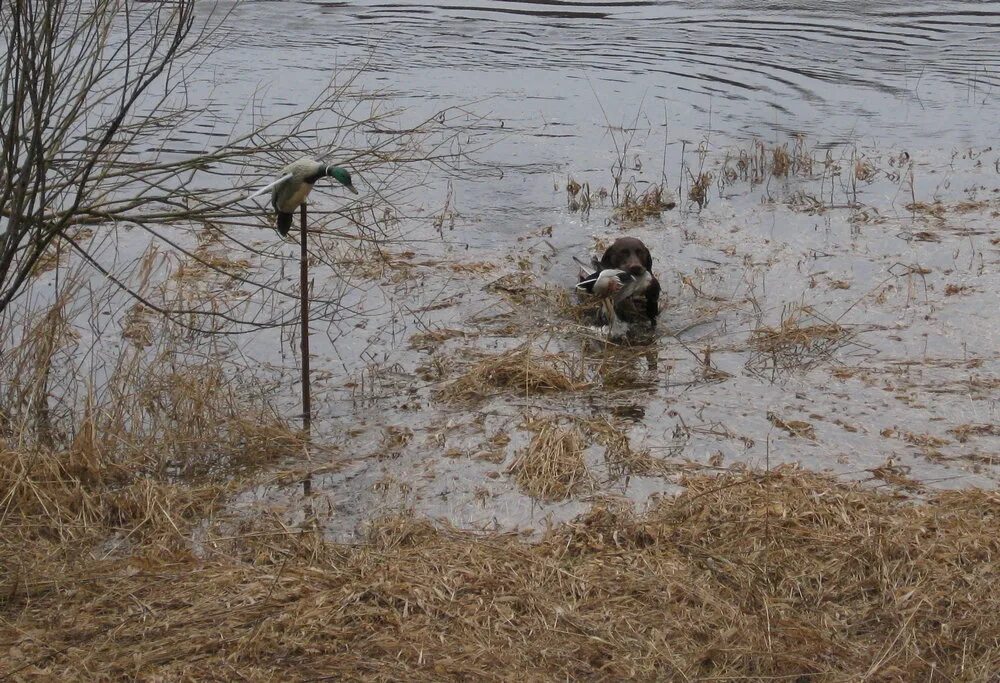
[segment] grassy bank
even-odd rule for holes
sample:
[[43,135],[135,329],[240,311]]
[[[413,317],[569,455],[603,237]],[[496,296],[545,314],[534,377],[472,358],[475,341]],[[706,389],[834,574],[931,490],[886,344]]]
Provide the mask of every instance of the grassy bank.
[[988,680],[1000,670],[999,495],[985,492],[942,493],[918,503],[789,468],[771,474],[689,478],[686,492],[639,515],[604,500],[572,524],[552,528],[541,540],[446,530],[417,519],[391,518],[373,524],[365,544],[333,544],[307,524],[293,529],[266,515],[235,521],[212,517],[232,484],[201,475],[174,482],[139,472],[95,482],[73,472],[69,452],[20,453],[6,445],[1,454],[3,513],[0,542],[5,560],[0,585],[0,674],[15,680],[268,680],[379,679],[383,680],[574,679],[716,680],[737,677],[801,680]]

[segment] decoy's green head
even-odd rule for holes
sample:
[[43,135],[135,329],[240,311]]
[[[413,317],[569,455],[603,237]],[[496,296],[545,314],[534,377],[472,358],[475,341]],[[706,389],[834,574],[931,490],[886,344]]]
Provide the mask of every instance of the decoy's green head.
[[327,168],[327,174],[339,182],[355,194],[358,194],[358,190],[353,186],[350,173],[346,169],[336,166],[331,166]]

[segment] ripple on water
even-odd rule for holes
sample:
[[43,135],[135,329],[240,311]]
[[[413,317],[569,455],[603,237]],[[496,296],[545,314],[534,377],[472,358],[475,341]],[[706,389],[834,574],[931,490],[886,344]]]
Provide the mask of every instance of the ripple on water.
[[[424,75],[455,94],[482,95],[506,94],[481,82],[475,74],[502,73],[524,93],[565,84],[564,77],[583,73],[588,81],[633,82],[633,92],[623,86],[618,92],[637,100],[639,90],[654,90],[683,106],[707,96],[720,101],[714,109],[724,111],[728,101],[745,128],[776,123],[775,114],[793,114],[798,130],[837,123],[849,130],[858,117],[899,118],[901,103],[926,111],[949,108],[971,90],[981,93],[1000,83],[1000,56],[995,49],[1000,31],[1000,12],[977,3],[941,2],[901,8],[896,2],[727,2],[706,4],[692,1],[587,2],[576,0],[460,0],[429,2],[359,2],[253,3],[239,6],[232,21],[242,47],[272,58],[246,60],[246,75],[259,80],[270,72],[327,63],[375,52],[372,70],[414,77],[422,89]],[[942,134],[933,116],[908,112],[906,126],[917,140]],[[589,95],[588,83],[577,83],[576,95]]]

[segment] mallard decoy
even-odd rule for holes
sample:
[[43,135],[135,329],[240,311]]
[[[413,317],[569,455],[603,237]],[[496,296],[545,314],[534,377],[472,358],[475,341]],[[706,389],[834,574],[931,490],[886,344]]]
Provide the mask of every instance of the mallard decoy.
[[630,274],[620,269],[605,269],[585,276],[576,285],[577,289],[598,297],[605,298],[615,294],[636,278]]
[[619,269],[603,269],[589,274],[581,268],[580,279],[576,286],[577,290],[585,292],[601,299],[601,305],[608,323],[608,336],[613,339],[624,337],[628,331],[628,324],[619,319],[615,311],[615,304],[631,295],[642,280],[627,272]]
[[359,191],[353,186],[350,173],[346,169],[336,166],[324,164],[314,159],[306,157],[294,162],[285,167],[280,178],[255,192],[251,197],[256,197],[270,190],[272,203],[277,215],[276,228],[281,236],[287,235],[293,222],[294,213],[305,200],[313,188],[314,182],[329,175],[355,194]]

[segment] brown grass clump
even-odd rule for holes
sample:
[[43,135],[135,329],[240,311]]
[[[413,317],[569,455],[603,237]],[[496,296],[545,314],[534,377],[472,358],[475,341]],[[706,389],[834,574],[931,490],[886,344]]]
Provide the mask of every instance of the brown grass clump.
[[945,296],[953,296],[969,292],[971,288],[967,286],[963,285],[958,285],[950,283],[946,285],[944,292]]
[[614,218],[621,222],[639,223],[650,218],[658,218],[663,211],[673,209],[676,205],[673,195],[661,185],[652,184],[643,193],[638,193],[635,187],[630,184],[623,189],[620,200],[614,210]]
[[439,329],[430,329],[415,333],[410,336],[409,343],[409,348],[420,351],[432,351],[439,348],[445,342],[451,339],[465,337],[466,333],[460,330],[448,328],[441,328]]
[[772,172],[775,177],[787,177],[792,166],[792,158],[788,151],[787,144],[779,146],[775,146],[772,150],[772,155],[771,166]]
[[122,323],[122,337],[139,347],[147,347],[153,344],[153,324],[155,316],[153,311],[140,303],[136,303],[127,312]]
[[708,201],[708,192],[712,178],[712,174],[707,172],[701,172],[695,177],[693,177],[688,194],[689,199],[698,204],[699,208],[704,208]]
[[944,217],[947,211],[947,207],[940,201],[936,201],[932,203],[924,202],[915,202],[905,205],[905,208],[915,214],[922,214],[940,219]]
[[809,306],[791,306],[783,310],[780,324],[776,327],[762,326],[752,331],[750,341],[754,351],[747,365],[752,369],[773,371],[810,368],[815,362],[826,358],[849,341],[852,335],[849,329],[825,318]]
[[584,388],[587,384],[579,379],[569,360],[558,354],[546,353],[533,350],[530,344],[525,344],[515,349],[485,357],[474,365],[464,374],[441,389],[439,397],[447,401],[470,400],[480,399],[496,392],[512,392],[524,395],[532,395],[549,392],[574,391]]
[[812,440],[816,439],[815,429],[813,425],[808,422],[799,420],[786,420],[771,412],[767,412],[767,419],[777,427],[792,436]]
[[497,263],[481,261],[470,261],[468,262],[458,262],[447,264],[447,270],[457,273],[482,274],[493,272],[500,267]]
[[589,477],[583,456],[584,442],[582,433],[576,426],[562,427],[555,420],[540,419],[530,422],[528,428],[536,433],[528,446],[517,453],[507,472],[512,475],[520,488],[527,494],[539,500],[558,501],[570,496],[586,483]]
[[539,289],[534,275],[528,271],[521,271],[505,274],[484,286],[484,290],[498,295],[517,305],[523,304],[533,300],[538,296]]
[[872,182],[875,178],[877,174],[875,166],[867,159],[863,157],[855,159],[854,170],[854,176],[856,180],[867,182]]
[[201,248],[194,252],[195,258],[188,259],[179,264],[171,277],[177,281],[187,283],[195,283],[220,276],[240,276],[250,269],[251,265],[247,259],[234,259],[226,254]]
[[971,437],[986,436],[1000,436],[1000,425],[987,423],[976,424],[974,423],[968,423],[946,430],[950,433],[954,435],[959,443],[967,443]]
[[686,494],[662,501],[642,517],[618,506],[600,507],[530,543],[513,534],[488,536],[438,529],[423,521],[395,517],[375,523],[365,544],[338,546],[314,531],[287,528],[267,519],[247,519],[236,534],[205,538],[200,553],[143,544],[130,558],[72,556],[44,573],[8,571],[0,581],[1,676],[63,680],[377,680],[440,681],[477,680],[612,680],[987,681],[1000,669],[1000,596],[996,593],[1000,495],[982,491],[942,492],[919,504],[788,468],[766,476],[691,477]]
[[624,429],[605,418],[595,418],[585,422],[583,426],[605,449],[604,458],[611,476],[616,479],[628,476],[647,476],[662,475],[671,471],[672,467],[663,461],[653,458],[649,449],[634,449],[629,438]]

